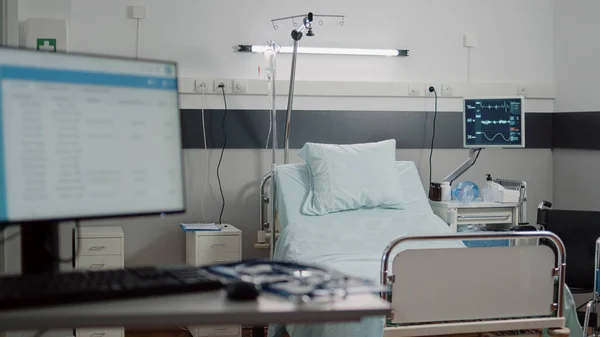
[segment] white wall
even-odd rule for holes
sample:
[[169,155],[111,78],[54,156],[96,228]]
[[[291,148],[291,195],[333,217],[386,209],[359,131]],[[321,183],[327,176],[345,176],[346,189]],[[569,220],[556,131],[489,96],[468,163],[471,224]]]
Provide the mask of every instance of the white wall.
[[[346,15],[344,27],[339,26],[337,20],[326,20],[322,26],[315,25],[315,37],[302,39],[302,45],[321,46],[384,48],[406,48],[411,50],[409,58],[335,57],[303,55],[299,61],[297,79],[323,81],[417,82],[464,83],[469,80],[468,50],[462,46],[463,34],[469,32],[478,35],[478,46],[471,50],[470,81],[484,83],[553,83],[553,0],[453,0],[390,0],[358,1],[338,0],[297,2],[274,0],[221,0],[217,1],[111,0],[96,1],[74,0],[20,0],[19,5],[19,20],[34,17],[68,18],[69,22],[69,51],[134,56],[136,22],[126,17],[128,4],[147,5],[148,18],[140,22],[140,57],[170,59],[179,62],[181,76],[258,79],[258,65],[265,69],[262,56],[233,52],[233,46],[239,44],[260,44],[272,38],[283,45],[290,45],[291,22],[281,22],[279,31],[273,29],[270,19],[308,12]],[[182,263],[184,254],[183,235],[177,226],[178,221],[200,221],[200,205],[205,163],[203,150],[185,150],[189,211],[186,215],[162,219],[152,218],[103,221],[125,226],[126,265]],[[261,255],[252,248],[258,219],[258,182],[269,169],[269,155],[259,150],[232,150],[226,151],[222,173],[227,204],[224,219],[244,230],[244,257]],[[552,197],[552,162],[550,149],[530,150],[489,151],[483,154],[478,163],[465,177],[479,181],[489,172],[500,177],[528,180],[531,204]],[[295,100],[297,109],[338,109],[423,111],[432,109],[433,100],[424,98],[302,97]],[[440,179],[458,165],[468,154],[462,150],[437,150],[435,154],[434,179]],[[267,108],[267,99],[259,96],[230,97],[232,108]],[[419,162],[421,178],[427,179],[426,150],[398,150],[398,158]],[[205,206],[214,222],[218,205],[213,151],[212,190]],[[533,100],[528,103],[533,111],[553,112],[553,100]],[[278,77],[288,77],[290,56],[278,56]],[[184,95],[185,108],[201,108],[199,95]],[[460,106],[457,99],[441,99],[440,110],[457,110]],[[221,108],[220,97],[208,97],[206,107]],[[279,99],[278,103],[283,105],[286,99]]]
[[597,18],[597,14],[600,10],[600,2],[593,0],[577,0],[573,1],[561,0],[555,0],[554,20],[555,24],[555,53],[555,76],[556,92],[555,111],[560,112],[587,111],[600,111],[600,98],[596,93],[600,88],[598,80],[600,76],[600,68],[598,64],[598,56],[600,52],[600,46],[597,42],[597,33],[600,29],[600,23]]
[[[380,48],[409,48],[412,55],[407,59],[379,58],[337,58],[305,57],[298,65],[298,79],[394,81],[430,80],[467,81],[467,49],[462,46],[462,35],[468,32],[477,33],[479,44],[472,51],[472,82],[528,82],[551,83],[553,79],[552,36],[552,0],[505,0],[501,2],[490,0],[392,0],[356,1],[334,0],[325,1],[311,0],[297,2],[274,0],[243,1],[237,0],[207,1],[181,0],[177,1],[147,0],[142,1],[122,0],[87,1],[83,0],[59,0],[50,2],[42,0],[20,0],[19,17],[24,19],[28,17],[45,16],[70,19],[70,50],[131,56],[135,54],[135,20],[126,18],[127,6],[133,4],[147,5],[149,17],[141,22],[140,56],[175,60],[179,62],[183,74],[197,74],[211,77],[256,78],[260,57],[231,52],[233,46],[239,44],[260,44],[272,38],[283,44],[291,44],[289,33],[293,27],[290,22],[281,22],[278,31],[272,28],[271,19],[305,12],[342,14],[347,16],[342,28],[335,19],[325,20],[323,26],[315,25],[316,36],[302,40],[303,45]],[[281,56],[280,70],[287,74],[287,60]]]
[[[592,0],[579,0],[573,1],[555,0],[555,80],[557,91],[555,106],[556,112],[600,111],[600,97],[594,93],[600,90],[600,67],[598,67],[598,56],[600,49],[596,34],[600,29],[600,23],[597,19],[597,14],[600,10],[600,2]],[[554,177],[554,194],[556,207],[567,209],[600,210],[600,191],[592,184],[599,180],[598,168],[600,164],[600,152],[593,150],[555,149],[553,153]]]

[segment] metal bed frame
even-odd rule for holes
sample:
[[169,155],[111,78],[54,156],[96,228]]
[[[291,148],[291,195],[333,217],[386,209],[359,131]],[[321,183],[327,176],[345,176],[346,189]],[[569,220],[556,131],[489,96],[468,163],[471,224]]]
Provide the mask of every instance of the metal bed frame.
[[[600,281],[598,275],[600,272],[600,238],[597,238],[595,246],[594,286],[592,299],[586,304],[585,316],[583,330],[583,336],[587,337],[590,326],[590,316],[592,312],[597,314],[597,305],[600,301],[600,287],[599,283]],[[598,336],[597,322],[593,322],[591,336]]]
[[[384,337],[418,336],[547,329],[553,334],[568,335],[568,329],[564,329],[564,300],[566,261],[565,245],[554,233],[543,231],[500,233],[496,232],[406,235],[392,240],[384,250],[381,261],[381,284],[393,287],[392,298],[385,292],[380,296],[392,303],[392,315],[387,319],[403,324],[386,327]],[[452,241],[484,239],[546,239],[555,247],[553,251],[544,246],[532,245],[501,247],[463,248],[421,249],[403,251],[397,254],[390,270],[390,258],[394,249],[401,244],[411,241]],[[440,279],[428,280],[433,270],[443,270],[439,276],[448,280],[465,278],[465,270],[471,270],[489,275],[479,278],[490,282],[483,287],[473,287],[478,281],[452,285],[453,292],[446,292],[429,288],[424,290],[431,293],[435,298],[434,304],[422,298],[411,299],[411,295],[404,292],[399,300],[394,294],[402,288],[411,292],[435,282],[445,282]],[[548,298],[535,291],[523,288],[515,289],[512,280],[518,280],[518,275],[539,279],[541,287],[556,285],[556,291],[545,292],[553,298]],[[516,304],[502,303],[502,299],[509,291],[526,303],[531,303],[530,311]],[[459,308],[456,304],[466,291],[472,297],[471,302],[478,302],[481,306],[473,305]],[[553,264],[552,271],[537,270],[541,261],[535,257],[542,257]],[[493,305],[487,305],[485,310],[480,307],[486,304],[478,299],[497,298]],[[488,265],[492,262],[504,261],[502,268]],[[554,252],[551,257],[543,256],[550,251]],[[447,265],[449,261],[454,261],[451,267]],[[514,256],[520,257],[515,262]],[[490,294],[491,289],[497,294]]]

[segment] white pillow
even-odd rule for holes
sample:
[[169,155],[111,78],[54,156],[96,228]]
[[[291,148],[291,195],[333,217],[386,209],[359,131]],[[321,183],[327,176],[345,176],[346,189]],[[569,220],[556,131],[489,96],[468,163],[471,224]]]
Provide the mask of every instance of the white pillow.
[[379,207],[386,208],[403,209],[403,198],[398,185],[398,180],[395,167],[395,155],[396,141],[392,139],[374,143],[343,145],[308,143],[299,151],[300,157],[304,159],[309,170],[310,186],[309,192],[302,206],[301,212],[306,215],[322,215],[340,211]]

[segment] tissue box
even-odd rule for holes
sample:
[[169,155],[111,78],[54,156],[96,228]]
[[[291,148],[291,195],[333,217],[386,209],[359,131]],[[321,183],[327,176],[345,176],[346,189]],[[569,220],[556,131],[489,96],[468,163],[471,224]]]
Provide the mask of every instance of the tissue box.
[[502,188],[503,189],[500,189],[494,190],[494,200],[495,202],[504,203],[517,203],[519,202],[520,192],[515,190],[510,190]]

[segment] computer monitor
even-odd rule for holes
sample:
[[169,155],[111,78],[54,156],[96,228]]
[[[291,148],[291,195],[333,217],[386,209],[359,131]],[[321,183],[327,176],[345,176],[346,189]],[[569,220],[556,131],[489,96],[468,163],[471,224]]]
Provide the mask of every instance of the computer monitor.
[[491,148],[495,147],[506,148],[521,148],[525,147],[525,119],[523,105],[524,97],[515,97],[465,98],[463,104],[463,140],[465,148]]
[[[24,243],[28,232],[36,232],[37,228],[64,220],[97,218],[183,212],[185,207],[176,67],[174,63],[75,54],[53,53],[0,47],[0,225],[21,223]],[[38,232],[37,236],[46,236],[51,234]]]

